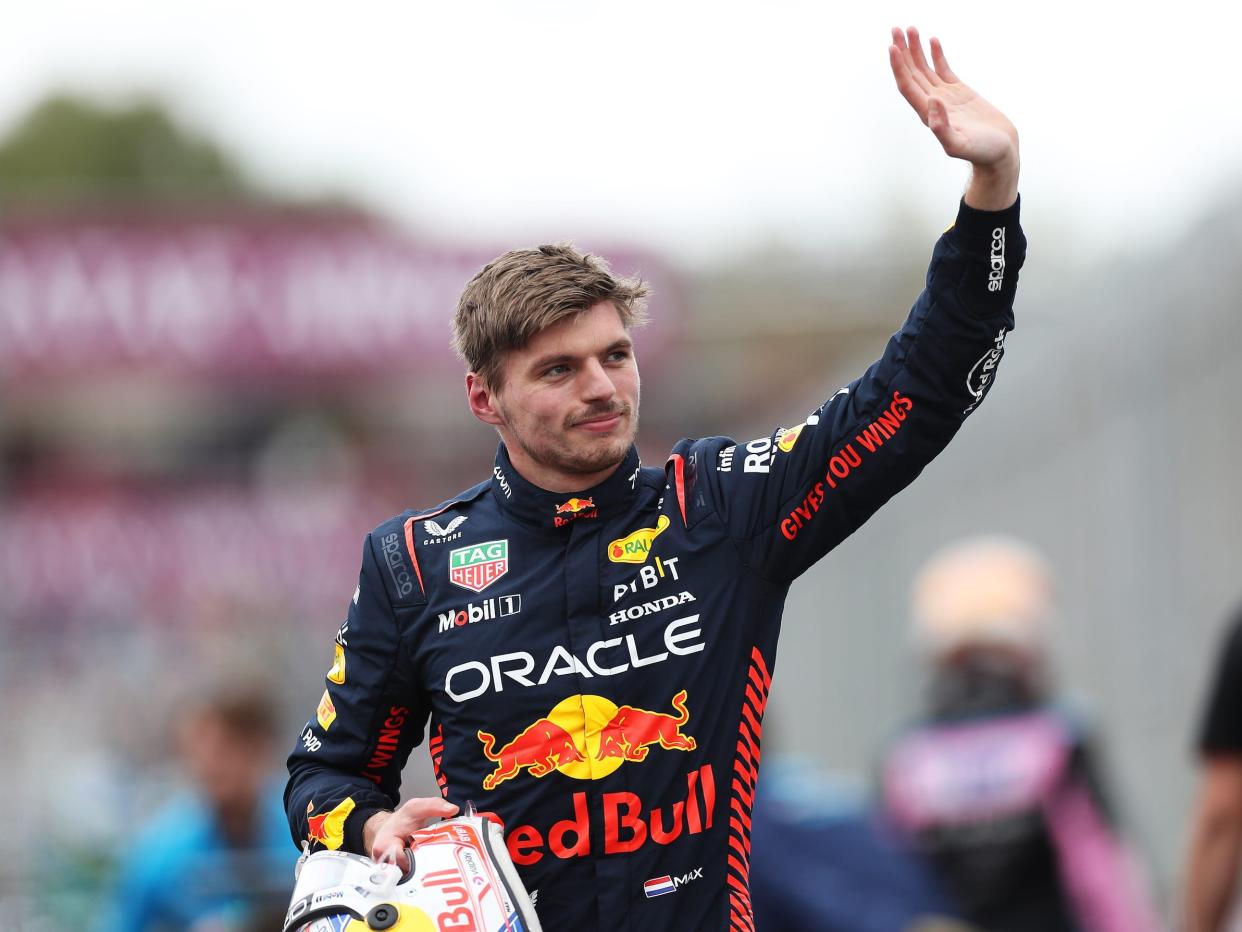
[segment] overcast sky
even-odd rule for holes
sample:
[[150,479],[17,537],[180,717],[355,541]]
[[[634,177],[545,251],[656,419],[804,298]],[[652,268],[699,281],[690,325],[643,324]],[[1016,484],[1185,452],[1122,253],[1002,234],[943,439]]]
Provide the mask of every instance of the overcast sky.
[[1227,188],[1242,188],[1242,92],[1236,64],[1242,5],[1193,1],[1161,5],[1158,17],[1132,3],[871,2],[562,2],[314,3],[271,0],[187,4],[134,0],[97,3],[44,1],[6,10],[0,36],[0,130],[49,90],[65,86],[116,98],[143,87],[162,91],[185,117],[222,139],[261,179],[292,191],[340,190],[412,224],[449,236],[498,241],[612,236],[699,260],[774,239],[804,248],[881,243],[892,223],[908,214],[934,235],[950,218],[967,169],[946,157],[895,90],[887,61],[888,27],[912,22],[941,39],[957,74],[1012,117],[1021,135],[1027,225],[1043,228],[1048,246],[1089,256],[1167,243]]

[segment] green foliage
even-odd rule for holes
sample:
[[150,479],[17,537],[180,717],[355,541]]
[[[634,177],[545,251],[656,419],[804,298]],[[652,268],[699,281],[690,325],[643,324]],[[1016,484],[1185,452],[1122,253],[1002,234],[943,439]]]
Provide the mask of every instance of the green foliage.
[[111,108],[79,96],[60,94],[46,98],[21,119],[0,143],[0,202],[7,206],[102,201],[236,200],[255,197],[238,164],[217,145],[179,124],[158,99],[144,99]]

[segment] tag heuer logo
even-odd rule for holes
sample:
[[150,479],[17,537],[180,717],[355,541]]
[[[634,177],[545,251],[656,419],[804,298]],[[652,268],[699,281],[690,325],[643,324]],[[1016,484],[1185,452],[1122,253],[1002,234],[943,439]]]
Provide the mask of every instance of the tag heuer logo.
[[450,579],[454,584],[475,592],[480,592],[508,572],[507,539],[482,543],[452,550],[449,555]]

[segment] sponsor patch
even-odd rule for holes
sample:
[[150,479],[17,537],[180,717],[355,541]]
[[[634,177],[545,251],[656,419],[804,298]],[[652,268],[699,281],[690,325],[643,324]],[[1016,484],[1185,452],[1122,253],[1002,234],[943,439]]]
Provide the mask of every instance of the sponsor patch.
[[449,576],[452,583],[475,592],[480,592],[505,575],[509,570],[507,539],[486,542],[452,550],[449,555]]
[[[654,800],[629,791],[613,791],[591,796],[582,791],[573,793],[564,818],[542,828],[527,824],[512,826],[506,833],[505,844],[515,865],[530,866],[548,857],[563,859],[633,853],[648,844],[667,846],[679,838],[712,830],[716,804],[716,780],[710,764],[704,764],[685,775],[685,790]],[[700,869],[684,876],[687,881],[701,877]],[[683,878],[673,877],[676,887]]]
[[649,601],[610,613],[609,618],[610,625],[614,625],[629,621],[634,621],[658,612],[690,602],[695,601],[695,597],[688,591],[683,591],[678,595],[671,595],[655,600]]
[[338,685],[344,685],[346,678],[346,662],[344,648],[338,643],[334,645],[334,656],[333,665],[326,675],[326,677],[329,681]]
[[404,598],[412,594],[414,587],[414,581],[404,564],[401,555],[401,545],[400,536],[394,532],[382,538],[382,548],[385,558],[385,562],[399,597]]
[[777,447],[783,452],[787,453],[791,452],[806,425],[802,423],[792,428],[784,429],[778,433]]
[[423,529],[430,536],[422,541],[422,545],[432,545],[444,543],[461,538],[464,532],[457,530],[466,521],[468,516],[461,515],[454,518],[445,525],[440,525],[436,520],[428,519],[423,521]]
[[645,881],[643,886],[645,896],[651,898],[662,895],[676,892],[676,888],[670,875],[653,878]]
[[314,801],[307,804],[308,832],[307,840],[313,844],[318,843],[331,850],[338,850],[344,843],[344,826],[346,820],[355,807],[355,802],[351,797],[347,797],[328,812],[313,816]]
[[619,601],[627,595],[650,589],[658,585],[664,579],[671,576],[674,581],[679,580],[678,564],[681,557],[671,557],[662,559],[657,557],[653,561],[654,565],[644,565],[635,576],[629,582],[614,584],[613,591],[613,598],[614,604]]
[[468,603],[464,608],[439,613],[439,632],[444,632],[471,624],[514,615],[521,611],[521,594],[514,594],[490,598],[478,603]]
[[992,381],[996,367],[1003,355],[1007,330],[1002,327],[998,332],[991,347],[972,367],[966,378],[966,387],[973,400],[963,413],[969,413],[982,401]]
[[575,519],[584,518],[598,518],[598,512],[593,501],[593,497],[584,499],[573,497],[562,503],[555,506],[555,512],[553,518],[553,524],[557,527],[563,527]]
[[655,528],[641,528],[624,537],[611,541],[608,546],[608,559],[613,563],[645,564],[653,540],[670,526],[670,519],[664,515],[660,515]]
[[496,748],[496,737],[489,732],[478,731],[484,756],[496,767],[482,782],[483,789],[489,791],[527,771],[531,777],[541,778],[555,770],[573,779],[596,780],[605,777],[626,762],[644,762],[653,746],[667,750],[694,751],[697,741],[682,730],[691,717],[686,705],[687,693],[683,688],[671,698],[672,713],[651,711],[628,705],[617,706],[606,697],[586,694],[567,697],[501,747]]
[[316,753],[322,746],[322,741],[314,735],[312,728],[308,725],[301,736],[302,742],[308,753]]
[[627,670],[664,662],[672,657],[685,656],[703,651],[706,647],[698,613],[671,621],[658,638],[649,631],[642,632],[645,646],[640,647],[638,634],[633,632],[579,646],[577,655],[562,644],[554,646],[550,652],[540,651],[539,659],[529,651],[514,651],[494,655],[486,660],[469,660],[451,667],[445,675],[444,690],[453,702],[466,702],[491,691],[498,693],[520,687],[543,686],[555,677],[572,676],[579,679],[614,676]]
[[494,466],[493,473],[506,499],[512,498],[512,490],[502,470],[498,466]]
[[325,689],[317,709],[317,720],[323,730],[327,731],[335,720],[337,714],[334,705],[331,700],[329,692]]
[[644,883],[644,893],[649,898],[675,892],[682,886],[694,880],[702,879],[703,868],[699,867],[675,878],[669,875],[652,878]]

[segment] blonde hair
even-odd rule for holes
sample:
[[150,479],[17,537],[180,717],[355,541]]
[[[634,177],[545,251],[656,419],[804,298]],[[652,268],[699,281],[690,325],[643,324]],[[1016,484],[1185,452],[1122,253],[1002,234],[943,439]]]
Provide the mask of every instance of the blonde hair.
[[1041,553],[1023,541],[1005,536],[978,536],[959,541],[938,551],[919,571],[911,591],[913,633],[917,644],[930,653],[944,655],[967,645],[1007,647],[1029,653],[1042,653],[1048,625],[1054,614],[1055,593],[1051,568]]

